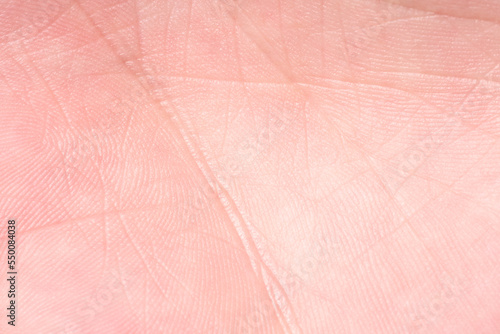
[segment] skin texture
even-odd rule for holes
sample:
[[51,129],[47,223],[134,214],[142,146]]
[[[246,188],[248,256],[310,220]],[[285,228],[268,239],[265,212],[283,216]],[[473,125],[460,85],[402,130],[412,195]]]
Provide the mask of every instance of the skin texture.
[[[0,174],[1,256],[3,269],[7,252],[7,219],[17,220],[18,283],[16,328],[8,326],[2,314],[1,333],[85,334],[90,333],[500,333],[500,144],[500,2],[493,0],[348,1],[336,0],[242,0],[150,1],[74,0],[34,1],[7,0],[0,3]],[[0,288],[7,292],[7,281],[2,278]],[[9,303],[2,291],[2,309]]]

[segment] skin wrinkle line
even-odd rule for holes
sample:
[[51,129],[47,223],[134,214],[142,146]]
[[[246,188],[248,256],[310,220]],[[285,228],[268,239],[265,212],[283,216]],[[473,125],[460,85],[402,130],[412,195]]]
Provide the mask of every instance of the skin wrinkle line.
[[432,10],[424,8],[407,5],[403,4],[402,1],[397,1],[399,0],[394,1],[388,0],[382,0],[382,2],[398,6],[401,8],[405,8],[409,10],[413,10],[426,13],[433,14],[437,16],[448,18],[456,19],[471,20],[475,21],[479,20],[479,21],[492,23],[498,25],[500,25],[500,21],[496,21],[492,19],[484,18],[461,16],[455,16],[451,14],[443,13],[438,13]]
[[[369,39],[370,37],[371,36],[366,36],[369,34],[365,34],[365,37],[362,39]],[[382,22],[384,23],[379,24],[381,23],[378,24],[379,26],[387,23],[389,22]],[[397,19],[397,20],[388,21],[391,22],[395,22],[401,19]],[[439,17],[439,15],[431,15],[434,17]],[[472,42],[468,39],[465,39],[470,43]],[[357,30],[364,30],[364,28],[361,28]],[[455,25],[451,22],[450,23],[451,25]],[[494,60],[491,56],[489,57],[493,59],[491,60]],[[386,9],[385,11],[387,12],[388,10]],[[428,16],[423,16],[424,18]],[[389,71],[385,71],[386,73]],[[356,29],[355,32],[357,31]],[[373,38],[372,36],[371,38]],[[366,42],[365,40],[364,42]],[[407,71],[406,73],[408,73]]]
[[[422,102],[427,106],[434,110],[438,110],[441,115],[447,115],[450,113],[443,108],[437,106],[426,100],[422,97],[416,94],[411,93],[405,90],[399,88],[376,84],[363,82],[357,82],[354,84],[370,87],[385,88],[402,92],[414,97]],[[326,85],[322,85],[315,83],[308,84],[300,83],[301,85],[305,85],[327,89],[333,89],[333,87]],[[332,81],[337,83],[337,80],[332,80],[325,78],[320,79],[328,82]],[[473,127],[467,124],[466,128],[473,130],[479,126]],[[498,138],[493,138],[496,139]]]
[[[258,42],[258,38],[255,37],[253,33],[244,28],[243,24],[238,24],[242,30],[255,44],[258,48],[275,66],[285,77],[289,82],[292,85],[304,96],[306,97],[306,105],[308,104],[307,99],[309,95],[307,92],[302,89],[302,87],[295,82],[293,73],[288,73],[284,71],[282,67],[278,66],[274,58],[270,57],[268,52],[265,52],[267,48],[263,48]],[[234,201],[227,192],[220,184],[218,181],[216,181],[218,186],[222,189],[222,193],[218,196],[225,195],[228,197],[235,209],[240,219],[245,222]],[[240,6],[233,6],[232,10],[226,9],[227,14],[231,17],[236,25],[238,20],[236,19],[239,17],[235,11],[240,12]],[[243,14],[243,18],[247,18],[247,26],[255,28],[252,30],[258,30],[255,26],[247,16]],[[292,326],[298,328],[301,333],[301,328],[297,325],[293,326],[289,317],[286,317],[286,321],[288,326]],[[265,269],[270,270],[268,266],[263,262],[263,258],[257,248],[254,249],[257,249],[256,253],[260,255],[261,261],[260,261],[264,266]],[[274,277],[274,280],[278,281],[279,290],[282,290],[283,294],[285,290],[284,287],[280,284],[278,279]],[[256,248],[255,243],[250,234],[249,238],[252,244]],[[290,302],[284,293],[286,304],[290,304]],[[292,317],[297,318],[291,308]],[[260,34],[264,41],[268,44],[266,39]],[[248,233],[248,227],[242,231],[245,231]],[[272,299],[271,295],[268,296]],[[297,322],[295,319],[295,325]],[[282,321],[280,317],[280,321]],[[267,290],[267,284],[266,287]]]
[[[234,221],[230,218],[236,214],[232,213],[230,200],[235,206],[234,202],[228,194],[229,199],[219,197],[227,191],[221,186],[222,192],[217,198],[219,198],[229,218],[233,223],[237,231],[241,231],[241,235],[238,233],[242,241],[248,250],[246,252],[252,264],[252,266],[256,275],[264,280],[264,286],[268,292],[268,296],[274,305],[276,302],[269,293],[270,285],[265,282],[266,278],[269,274],[271,281],[276,281],[278,286],[278,290],[282,290],[282,294],[287,302],[290,303],[287,298],[283,287],[274,275],[266,273],[270,270],[263,257],[258,250],[251,235],[248,231],[248,227],[244,224],[238,224],[238,220],[246,221],[241,216],[241,214],[236,207],[236,211],[241,218]],[[276,315],[283,327],[281,315],[283,311],[280,306],[277,311],[275,308]],[[252,253],[255,252],[260,256],[259,267],[255,262],[256,255]],[[287,329],[290,325],[286,321],[283,329]],[[223,200],[227,202],[227,207],[223,205]],[[249,233],[251,237],[246,237],[245,233]],[[252,248],[257,249],[256,251],[252,251]]]
[[[346,38],[346,28],[345,23],[343,17],[344,7],[343,9],[342,3],[339,2],[337,10],[339,14],[341,35],[343,40],[342,47],[343,51],[342,54],[346,63],[348,70],[353,78],[357,78],[356,73],[353,69],[353,65],[351,59],[353,58],[348,45],[348,38]],[[361,110],[360,97],[360,89],[359,85],[354,84],[353,88],[353,92],[355,97],[355,101],[353,109],[354,109],[354,115],[360,117],[362,114]],[[343,144],[344,148],[345,150],[345,146]]]
[[[242,230],[241,235],[236,227],[236,222],[231,219],[229,208],[234,205],[240,221],[244,221],[235,204],[227,192],[220,184],[217,180],[210,182],[209,179],[213,179],[213,171],[208,167],[203,166],[202,160],[207,164],[206,159],[199,159],[200,155],[195,151],[199,151],[191,142],[184,133],[185,132],[181,120],[175,121],[178,118],[176,114],[177,109],[167,97],[166,101],[155,103],[161,107],[159,109],[167,113],[167,119],[179,133],[190,153],[192,158],[204,176],[205,180],[214,191],[216,186],[223,191],[221,193],[217,192],[219,201],[224,209],[228,217],[235,229],[237,234],[242,241],[246,241],[247,255],[251,263],[255,263],[256,253],[260,255],[259,252],[251,249],[257,249],[253,239],[244,235],[249,233],[245,228],[245,223],[242,224]],[[91,22],[118,59],[122,60],[122,64],[127,72],[128,71],[145,91],[152,101],[157,102],[150,95],[148,91],[137,78],[137,73],[134,73],[114,50],[111,46],[109,41],[105,36],[101,29],[97,26],[91,17],[86,12],[76,0],[75,2],[78,6],[89,22]],[[229,198],[228,203],[233,204],[227,207],[223,205],[220,196],[226,197],[225,199]],[[167,102],[170,106],[173,112],[171,113],[166,112],[166,107],[163,102]],[[258,267],[254,264],[253,267],[257,277],[260,277]],[[267,265],[260,260],[260,262],[268,272],[270,270]],[[278,281],[279,290],[285,291]],[[285,293],[285,302],[290,303]],[[294,84],[295,88],[300,88],[298,85]],[[296,318],[292,308],[293,318]],[[298,90],[304,92],[301,88]],[[204,158],[202,154],[201,158]]]
[[[214,183],[209,181],[210,175],[213,171],[208,168],[208,173],[205,168],[199,164],[196,158],[199,155],[195,153],[195,149],[190,141],[186,137],[183,133],[184,132],[179,124],[169,117],[167,117],[167,121],[169,120],[176,130],[180,132],[180,135],[183,140],[195,163],[204,176],[205,180],[214,191],[215,191]],[[88,15],[78,2],[77,5],[87,18],[95,27],[99,32],[105,41],[109,46],[109,41],[98,27]],[[145,90],[152,101],[156,102],[156,100],[150,97],[150,95],[148,91],[136,77],[137,74],[131,71],[129,67],[122,60],[125,70],[134,75],[132,75],[143,89]],[[252,257],[253,252],[251,251],[249,242],[244,244],[248,245],[248,249],[246,253],[249,258],[251,263],[255,263]],[[237,235],[239,236],[242,241],[244,240],[248,242],[247,238],[240,234],[235,227]],[[165,111],[164,104],[160,102],[161,103],[154,103],[160,106],[158,109]],[[235,225],[229,213],[224,205],[221,205],[224,207],[230,221]],[[172,101],[167,101],[171,108],[175,111],[176,109],[171,102]],[[257,277],[259,277],[258,271],[256,269],[253,265]],[[115,53],[118,59],[121,59],[121,57]],[[219,183],[217,183],[218,187],[222,188]],[[110,51],[115,51],[112,47]]]
[[[232,205],[234,206],[237,214],[241,221],[245,222],[245,221],[238,209],[234,201],[223,187],[217,180],[215,181],[222,191],[219,195],[225,194],[231,200],[228,203],[228,207],[224,210],[229,211]],[[252,247],[256,249],[255,243],[250,234],[250,237],[245,239],[247,247]],[[253,258],[251,258],[252,265],[254,268],[255,273],[256,271],[257,276],[262,277],[258,273],[259,271],[262,272],[262,267],[257,268]],[[261,260],[259,261],[264,267],[265,271],[270,271],[269,267],[264,263],[262,256],[257,250],[256,253],[260,256]],[[247,226],[245,230],[245,224],[239,226],[241,227],[242,235],[240,235],[240,238],[243,238],[245,233],[249,233],[247,229],[249,228]],[[278,282],[278,286],[284,291],[284,289],[276,278],[273,278]],[[251,249],[247,251],[251,253]],[[253,256],[256,256],[252,251]],[[265,289],[268,289],[267,284]],[[282,321],[279,316],[280,322]],[[237,224],[234,221],[233,224]],[[271,277],[275,277],[272,274]],[[284,298],[287,300],[289,298]],[[270,297],[272,299],[270,294],[269,298]]]
[[[243,217],[242,219],[244,221],[245,221]],[[286,317],[289,319],[290,319],[290,317]],[[251,226],[247,227],[250,228],[250,227]],[[262,258],[264,257],[262,256],[261,256]],[[267,269],[269,269],[268,267]],[[234,175],[233,174],[233,176],[234,176]],[[265,262],[265,261],[264,260],[264,262]],[[272,272],[272,271],[271,270],[271,272]],[[269,289],[269,288],[268,287],[268,289]],[[287,297],[287,299],[288,299],[288,298]]]
[[[360,254],[352,261],[351,260],[350,266],[355,264],[356,263],[356,259],[360,258],[362,255],[366,254],[374,247],[380,242],[389,237],[399,230],[405,225],[408,225],[414,234],[415,233],[412,228],[411,228],[409,223],[411,218],[415,215],[416,211],[404,220],[403,223],[398,226],[392,231],[385,236],[380,239],[376,241]],[[442,195],[448,191],[452,192],[451,188],[446,191],[444,191],[427,202],[423,207],[427,205],[433,200],[434,200]],[[424,244],[424,248],[426,248]],[[466,173],[462,174],[465,175]]]
[[[275,298],[270,298],[275,314],[280,315],[278,318],[283,330],[286,332],[289,331],[293,333],[290,323],[292,323],[292,320],[284,314],[287,313],[284,309],[287,305],[283,306],[278,302],[278,299],[280,295],[278,293],[278,296],[273,297]],[[267,283],[265,286],[269,296],[273,296],[274,295],[271,290],[273,290],[272,279],[271,282]],[[302,332],[300,329],[299,327],[299,331]],[[263,276],[266,277],[268,276]]]
[[[149,282],[145,283],[150,285],[152,283]],[[145,300],[146,306],[147,304],[147,300]],[[148,291],[146,288],[146,293]],[[416,176],[418,177],[418,175],[413,175]],[[145,315],[148,316],[148,314]],[[265,272],[264,273],[265,275]],[[267,289],[267,286],[266,287]],[[147,293],[146,294],[147,296]]]
[[[426,76],[434,77],[442,79],[458,79],[466,81],[470,81],[475,82],[479,80],[482,80],[488,83],[500,84],[500,80],[496,80],[492,79],[490,74],[494,69],[498,68],[498,64],[496,66],[487,72],[489,75],[485,74],[484,76],[480,77],[461,76],[457,75],[449,74],[451,75],[445,75],[436,73],[416,72],[411,71],[407,70],[401,71],[393,71],[389,70],[379,71],[381,73],[396,74],[403,74],[419,76],[423,75]],[[326,80],[332,80],[325,78],[319,78]]]
[[[445,183],[434,178],[428,177],[424,178],[415,173],[411,175],[414,177],[424,179],[428,181],[432,181],[438,183],[442,186],[448,189],[448,192],[464,199],[475,204],[478,207],[486,211],[490,211],[487,209],[491,209],[492,215],[497,213],[494,208],[491,208],[487,206],[482,205],[472,198],[466,193],[461,193],[456,191],[452,189],[453,184],[460,180],[460,178],[456,181],[455,181],[450,184]],[[493,142],[489,148],[484,155],[484,156],[479,158],[477,162],[481,161],[490,151],[494,146]],[[464,173],[460,176],[462,177],[466,176],[470,169]]]
[[[499,65],[498,63],[498,59],[495,59],[495,56],[488,51],[487,49],[482,47],[476,43],[467,35],[463,35],[462,37],[471,47],[480,50],[484,54],[488,56],[490,60],[496,64],[495,66],[479,78],[476,78],[477,81],[484,80],[488,82],[496,82],[492,77],[492,72],[497,69]],[[453,20],[447,20],[447,23],[452,27],[458,32],[462,30],[455,24],[457,23]],[[497,29],[498,25],[493,25],[488,27],[482,32],[480,36],[483,37],[488,31],[493,30],[492,27]]]
[[[211,183],[209,180],[213,174],[213,172],[209,167],[205,167],[200,159],[195,158],[199,155],[195,153],[195,148],[186,137],[182,133],[182,136],[187,143],[193,158],[198,167],[205,177],[205,179],[213,191],[217,188],[217,198],[224,209],[228,217],[235,229],[246,250],[246,253],[252,265],[253,270],[257,276],[263,278],[262,273],[266,274],[270,270],[268,266],[264,261],[262,256],[258,250],[252,237],[248,230],[248,227],[244,220],[234,201],[223,186],[219,183],[215,177]],[[274,280],[278,282],[279,289],[284,293],[284,289],[274,275],[270,275]],[[177,125],[179,131],[184,132],[182,126]],[[279,312],[277,315],[280,321],[280,323],[282,320]],[[268,290],[268,284],[264,283],[267,292]],[[284,299],[289,303],[288,298]],[[261,257],[256,264],[256,257],[258,260]],[[232,217],[236,217],[233,221]],[[171,107],[175,110],[174,106]],[[272,299],[271,295],[268,295]]]
[[[45,87],[53,99],[54,100],[65,117],[65,122],[69,125],[67,116],[59,101],[48,83],[38,68],[34,65],[35,63],[31,61],[36,74],[38,74],[38,78],[43,82]],[[104,219],[104,224],[103,234],[104,232],[105,246],[106,244],[106,229],[107,225],[106,223],[106,219]],[[61,223],[50,224],[49,227],[53,227]],[[104,187],[102,184],[102,177],[100,177],[99,180],[102,186],[102,190]],[[104,262],[104,266],[106,266],[107,257],[105,256]],[[95,161],[91,161],[96,168],[99,172],[99,170],[95,164]],[[44,138],[46,133],[46,129],[44,129]],[[28,60],[32,59],[27,55]],[[66,213],[70,212],[65,208]],[[67,173],[65,170],[65,174],[67,177]],[[82,229],[78,224],[80,230]],[[24,47],[24,43],[22,43]],[[105,201],[102,202],[105,203]]]
[[[404,23],[417,19],[435,18],[440,16],[430,14],[432,15],[413,16],[397,18],[393,19],[390,19],[386,21],[376,23],[371,25],[365,26],[353,30],[349,33],[357,34],[361,33],[366,36],[362,39],[373,39],[380,34],[375,32],[374,36],[370,36],[370,32],[374,30],[379,32],[384,28],[388,28],[385,26],[388,26],[401,21]],[[386,9],[385,12],[389,12]]]
[[[47,29],[57,21],[61,17],[71,10],[72,8],[71,0],[50,0],[45,4],[50,6],[55,4],[60,7],[56,10],[58,13],[52,17],[53,12],[49,13],[45,10],[36,11],[36,13],[30,17],[31,19],[25,19],[22,21],[27,22],[27,24],[7,34],[0,42],[1,43],[5,40],[6,44],[0,44],[3,46],[10,42],[14,43],[20,41],[24,39],[31,39],[37,37],[41,33]],[[42,17],[43,17],[43,21],[40,25],[40,22],[35,22],[36,19]],[[17,37],[17,39],[12,39],[12,37]],[[61,12],[61,6],[63,9]]]
[[[433,201],[436,200],[443,195],[447,193],[457,193],[453,191],[453,186],[462,179],[463,176],[468,175],[466,174],[475,167],[472,164],[471,167],[466,170],[463,174],[450,184],[441,192],[437,195],[432,198],[423,205],[422,205],[420,209],[422,209]],[[410,220],[415,214],[419,212],[419,210],[415,210],[415,212],[411,214],[408,218],[406,218],[400,226],[400,227],[404,225],[406,222],[406,224],[415,235],[419,240],[428,252],[427,248],[423,242],[423,241],[418,238],[418,235],[415,230],[411,227]],[[482,160],[489,152],[490,151],[486,151],[483,155],[483,156],[478,159],[478,161]],[[399,230],[399,227],[395,228]],[[449,274],[446,270],[445,271]],[[410,175],[411,176],[414,174]]]
[[[465,172],[459,177],[458,176],[457,180],[449,184],[447,184],[440,182],[439,183],[447,189],[446,191],[443,191],[443,193],[447,191],[447,192],[455,194],[455,195],[463,197],[461,194],[456,192],[452,190],[453,185],[459,181],[464,176],[474,167],[472,166]],[[438,182],[437,180],[432,178],[424,178],[420,176],[415,172],[417,172],[419,167],[418,167],[413,171],[406,178],[415,177],[423,179],[430,181]],[[478,162],[484,158],[489,152],[489,149],[484,155],[484,156],[478,159]],[[401,187],[395,192],[397,193],[402,188],[402,184]],[[475,202],[471,199],[467,197],[467,200]],[[486,207],[479,205],[484,209],[486,209]],[[490,148],[491,149],[494,145],[493,143]]]
[[[64,121],[68,127],[72,127],[70,125],[69,118],[65,110],[57,97],[54,93],[54,91],[38,68],[36,67],[35,63],[32,58],[31,55],[26,52],[26,49],[23,40],[22,45],[22,51],[29,62],[31,63],[37,77],[33,79],[33,75],[29,74],[27,70],[26,71],[27,66],[23,66],[21,62],[17,61],[12,54],[12,59],[21,67],[30,78],[30,80],[34,85],[35,83],[34,79],[38,79],[42,82],[44,87],[49,95],[51,96],[53,101],[57,106],[59,110],[64,117]],[[45,139],[47,130],[45,126],[42,140],[42,143]],[[34,110],[30,100],[28,102],[32,110]],[[46,119],[48,116],[46,113]]]
[[[271,283],[265,285],[266,289],[270,297],[277,294],[279,295],[274,298],[270,298],[270,302],[271,302],[276,313],[282,314],[287,312],[288,316],[282,315],[291,323],[290,315],[291,311],[285,312],[280,306],[279,300],[281,299],[280,296],[279,291],[274,292],[271,290],[275,289],[271,279]],[[252,326],[249,322],[250,314],[246,318],[246,324],[249,324],[250,326],[260,328],[263,324],[256,325]],[[291,326],[295,328],[295,331],[291,330],[292,333],[297,332],[303,333],[299,326]],[[290,327],[287,322],[283,323],[282,319],[279,319],[282,324],[283,328],[289,329]],[[264,280],[268,280],[268,276],[265,271],[262,273],[266,276],[262,276]],[[265,313],[263,317],[269,317],[269,313]],[[261,234],[260,231],[254,231],[254,233]],[[262,304],[268,304],[267,301]],[[256,310],[251,313],[257,312]],[[286,305],[283,307],[286,309]],[[281,285],[279,285],[278,290]],[[283,294],[280,295],[283,296]],[[283,288],[285,291],[284,287]]]
[[[281,62],[271,55],[280,53],[276,52],[272,52],[273,48],[271,43],[267,40],[265,36],[252,21],[243,11],[239,5],[235,8],[232,8],[232,10],[226,9],[226,13],[233,21],[236,26],[240,27],[241,30],[257,48],[274,66],[284,77],[289,83],[294,84],[296,80],[294,73],[291,71],[286,71],[290,68],[285,68],[279,65]],[[284,58],[288,58],[286,54]]]

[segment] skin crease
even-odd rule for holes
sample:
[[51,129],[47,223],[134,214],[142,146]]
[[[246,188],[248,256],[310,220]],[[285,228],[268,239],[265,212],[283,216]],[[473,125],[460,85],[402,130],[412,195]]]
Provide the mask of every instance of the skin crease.
[[[0,148],[0,210],[2,221],[17,220],[17,321],[13,329],[2,316],[0,333],[82,334],[91,333],[500,333],[500,168],[500,65],[500,2],[492,0],[383,1],[301,0],[218,0],[174,1],[55,0],[46,2],[10,0],[0,4]],[[7,256],[7,224],[1,224],[1,259]],[[8,282],[2,278],[1,291],[8,291]],[[9,302],[2,292],[2,308]]]

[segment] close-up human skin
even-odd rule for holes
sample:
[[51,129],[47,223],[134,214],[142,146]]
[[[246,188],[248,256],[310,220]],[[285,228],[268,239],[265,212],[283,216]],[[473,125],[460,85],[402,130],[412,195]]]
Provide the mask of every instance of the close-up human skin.
[[500,0],[0,0],[0,310],[0,333],[43,334],[140,333],[205,334],[298,334],[500,334]]

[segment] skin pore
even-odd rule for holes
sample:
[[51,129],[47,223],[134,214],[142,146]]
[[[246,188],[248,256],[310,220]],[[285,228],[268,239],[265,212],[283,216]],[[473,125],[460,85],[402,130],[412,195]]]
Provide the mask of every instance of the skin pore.
[[[16,219],[17,268],[16,327],[0,322],[1,333],[83,334],[94,333],[472,333],[492,334],[500,332],[500,168],[499,122],[500,92],[500,2],[493,0],[357,0],[222,0],[164,1],[68,0],[28,1],[12,0],[0,4],[0,142],[2,153],[0,168],[1,258],[7,259],[8,219]],[[4,279],[0,286],[7,292],[11,283]],[[3,293],[2,308],[10,302]]]

